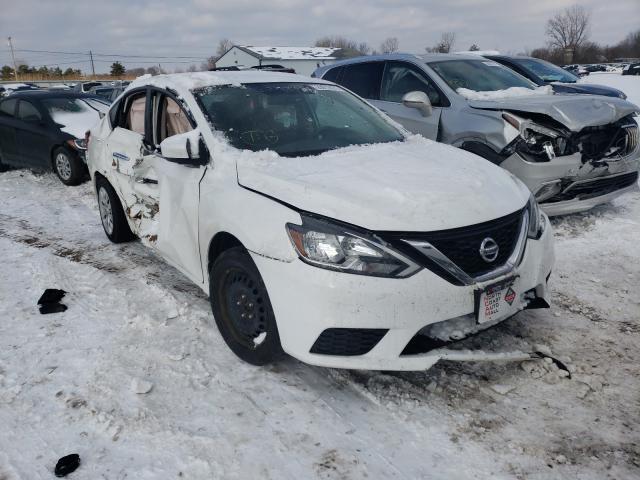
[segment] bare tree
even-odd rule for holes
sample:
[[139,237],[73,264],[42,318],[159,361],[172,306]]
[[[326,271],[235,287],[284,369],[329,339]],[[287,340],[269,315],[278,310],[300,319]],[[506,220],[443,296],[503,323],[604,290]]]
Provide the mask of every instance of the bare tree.
[[455,32],[446,32],[441,35],[440,41],[433,47],[429,47],[425,48],[426,51],[434,53],[449,53],[452,49],[455,42],[456,36]]
[[478,51],[480,50],[477,44],[473,43],[475,44],[473,44],[469,47],[469,51]]
[[546,28],[546,33],[549,38],[549,45],[553,48],[561,49],[566,52],[574,53],[587,41],[589,32],[590,14],[584,7],[578,5],[574,5],[558,13],[548,20]]
[[384,54],[392,53],[398,51],[399,46],[399,42],[397,38],[395,37],[388,37],[381,43],[380,48],[381,52]]
[[357,50],[363,55],[368,55],[371,51],[371,47],[365,42],[359,42]]
[[216,59],[221,57],[223,55],[230,49],[234,46],[234,42],[231,40],[227,38],[222,38],[224,39],[219,40],[218,45],[216,51]]
[[317,47],[336,48],[341,49],[334,55],[338,58],[348,58],[363,55],[367,55],[371,49],[364,41],[359,43],[342,36],[339,35],[335,36],[327,36],[316,40],[315,45]]

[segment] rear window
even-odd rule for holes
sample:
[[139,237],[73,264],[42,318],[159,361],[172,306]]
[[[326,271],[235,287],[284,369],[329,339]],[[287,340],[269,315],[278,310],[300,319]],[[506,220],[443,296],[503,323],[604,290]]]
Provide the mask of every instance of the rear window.
[[343,66],[344,70],[339,83],[363,98],[376,100],[379,99],[379,93],[384,66],[384,62],[368,62]]
[[9,116],[14,117],[15,107],[17,100],[15,99],[10,99],[4,101],[0,103],[0,114],[4,116]]

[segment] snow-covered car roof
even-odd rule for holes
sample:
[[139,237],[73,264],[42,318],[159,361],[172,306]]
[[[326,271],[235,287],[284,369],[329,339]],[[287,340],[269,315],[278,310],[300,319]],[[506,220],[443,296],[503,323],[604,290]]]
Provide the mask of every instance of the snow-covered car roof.
[[328,84],[332,83],[320,79],[299,75],[287,73],[256,71],[216,71],[214,72],[202,72],[167,74],[154,76],[144,75],[134,80],[127,88],[130,89],[142,86],[149,85],[161,87],[173,87],[179,89],[192,90],[209,86],[226,85],[239,85],[251,83],[323,83]]

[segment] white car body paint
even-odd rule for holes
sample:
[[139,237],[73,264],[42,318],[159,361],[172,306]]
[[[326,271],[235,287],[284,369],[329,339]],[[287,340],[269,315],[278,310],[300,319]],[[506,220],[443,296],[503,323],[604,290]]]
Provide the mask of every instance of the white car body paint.
[[[347,147],[312,157],[285,158],[272,151],[241,151],[230,145],[221,133],[213,130],[190,90],[211,85],[276,82],[330,83],[290,74],[258,72],[209,73],[164,75],[135,80],[127,91],[148,85],[173,91],[190,113],[210,154],[209,164],[196,167],[177,164],[162,158],[159,152],[147,153],[140,146],[141,135],[119,128],[112,130],[108,115],[92,131],[88,152],[88,163],[93,182],[97,173],[105,177],[114,187],[126,211],[130,228],[146,243],[208,294],[208,256],[210,244],[217,233],[226,232],[236,237],[250,253],[266,285],[277,322],[283,351],[310,364],[348,368],[408,370],[426,369],[451,353],[442,348],[422,355],[399,356],[411,338],[428,324],[474,313],[474,291],[485,286],[483,282],[458,287],[424,267],[410,278],[381,278],[337,272],[312,266],[300,260],[287,234],[285,224],[301,224],[301,210],[377,231],[429,231],[457,228],[492,220],[525,208],[529,197],[529,189],[512,175],[464,151],[407,134],[406,142]],[[543,214],[546,226],[539,239],[528,239],[522,260],[508,275],[517,278],[519,293],[532,290],[541,299],[548,300],[547,282],[554,260],[551,228]],[[335,356],[308,353],[318,336],[327,328],[382,328],[390,330],[370,352],[356,356]],[[524,309],[530,302],[520,293],[515,309]],[[454,358],[478,360],[482,353],[458,355]],[[489,352],[487,359],[503,358]]]

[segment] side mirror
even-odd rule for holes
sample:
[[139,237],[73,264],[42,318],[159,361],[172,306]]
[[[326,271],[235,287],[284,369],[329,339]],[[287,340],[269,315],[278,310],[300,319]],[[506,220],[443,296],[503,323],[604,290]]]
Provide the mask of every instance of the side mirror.
[[402,102],[405,107],[418,109],[424,117],[429,117],[432,113],[432,106],[429,99],[428,95],[424,92],[420,91],[412,91],[405,94],[402,99]]
[[208,151],[200,134],[199,130],[196,129],[188,132],[171,136],[162,141],[160,145],[160,152],[163,158],[169,161],[176,163],[195,166],[204,165],[208,162],[209,156]]

